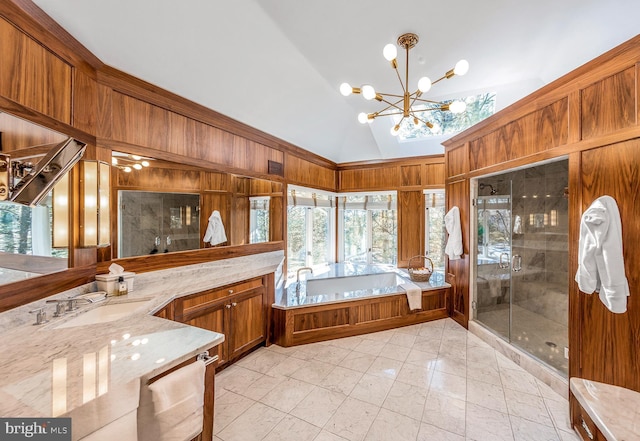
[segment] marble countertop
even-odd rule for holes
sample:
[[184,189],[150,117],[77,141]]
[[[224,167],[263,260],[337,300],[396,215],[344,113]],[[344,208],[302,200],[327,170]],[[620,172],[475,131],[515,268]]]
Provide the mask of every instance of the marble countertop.
[[[280,309],[285,309],[356,300],[369,297],[395,295],[404,293],[404,290],[398,287],[399,284],[412,283],[418,286],[424,291],[446,288],[452,286],[444,281],[444,273],[434,272],[428,282],[412,282],[407,270],[389,265],[376,265],[354,264],[344,263],[346,264],[330,264],[320,268],[315,268],[313,275],[305,274],[306,279],[301,281],[299,285],[295,280],[290,281],[287,286],[276,293],[276,302],[272,307]],[[371,274],[396,273],[396,284],[376,287],[338,292],[331,292],[315,295],[307,295],[306,281],[370,275]]]
[[640,436],[640,393],[629,389],[574,377],[570,379],[570,388],[575,397],[608,441],[638,440]]
[[[77,311],[36,326],[32,324],[35,317],[27,311],[45,305],[51,317],[54,305],[45,303],[45,299],[0,314],[0,344],[2,351],[0,362],[0,414],[4,417],[31,417],[72,416],[95,401],[106,402],[108,396],[119,397],[113,405],[122,407],[122,392],[133,390],[132,386],[169,369],[199,353],[224,341],[224,335],[152,316],[157,311],[176,298],[273,272],[281,266],[284,255],[279,251],[135,275],[134,288],[127,296],[109,298],[106,302],[126,302],[144,300],[131,314],[110,322],[71,327],[57,327],[92,309],[100,307],[106,303],[84,306]],[[63,299],[76,294],[95,291],[97,286],[93,283],[50,297]]]

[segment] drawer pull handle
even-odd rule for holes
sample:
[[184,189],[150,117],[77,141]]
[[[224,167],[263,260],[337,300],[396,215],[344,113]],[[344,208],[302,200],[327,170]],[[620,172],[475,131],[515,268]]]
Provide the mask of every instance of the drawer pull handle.
[[589,428],[583,418],[581,423],[582,427],[585,431],[589,439],[593,440],[594,438],[593,434]]
[[233,294],[234,292],[234,290],[233,289],[229,289],[228,292],[229,294]]
[[238,303],[234,302],[232,304],[233,307],[237,306],[237,304]]
[[224,306],[228,309],[232,308],[231,307],[231,306],[232,305],[228,304]]

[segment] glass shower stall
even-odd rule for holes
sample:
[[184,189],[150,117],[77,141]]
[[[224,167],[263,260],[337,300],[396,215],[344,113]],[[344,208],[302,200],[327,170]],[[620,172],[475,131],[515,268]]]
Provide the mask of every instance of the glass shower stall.
[[568,366],[568,160],[564,160],[477,179],[474,216],[476,225],[474,254],[475,264],[473,318],[494,333],[566,376]]

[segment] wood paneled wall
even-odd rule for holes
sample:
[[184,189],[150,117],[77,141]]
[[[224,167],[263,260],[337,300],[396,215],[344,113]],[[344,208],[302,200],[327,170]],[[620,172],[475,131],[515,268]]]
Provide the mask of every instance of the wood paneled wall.
[[[569,375],[617,385],[639,391],[640,352],[637,345],[640,340],[640,260],[632,245],[640,241],[638,201],[640,174],[640,74],[640,35],[570,73],[468,130],[445,142],[447,208],[457,204],[461,209],[466,254],[470,234],[469,197],[470,179],[554,158],[569,157],[569,324]],[[582,214],[594,200],[603,195],[610,195],[617,200],[622,221],[625,268],[631,292],[626,313],[614,314],[606,309],[596,294],[581,294],[573,278],[578,266],[579,227]],[[463,260],[447,263],[448,276],[454,287],[453,313],[460,312],[464,317],[461,323],[469,319],[469,259],[467,254]],[[572,413],[577,411],[575,399],[571,396]]]

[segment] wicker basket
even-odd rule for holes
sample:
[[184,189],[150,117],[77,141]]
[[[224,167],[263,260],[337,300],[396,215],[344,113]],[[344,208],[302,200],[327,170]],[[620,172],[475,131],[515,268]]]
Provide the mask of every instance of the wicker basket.
[[[408,265],[408,270],[410,277],[412,281],[421,282],[427,282],[429,281],[434,269],[432,260],[426,256],[419,255],[414,257],[410,258]],[[425,266],[427,261],[431,268],[425,267],[419,267],[413,266],[414,260],[421,260],[423,259],[425,263]]]

